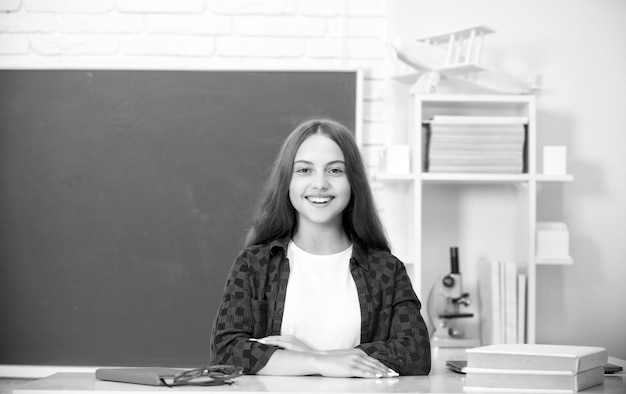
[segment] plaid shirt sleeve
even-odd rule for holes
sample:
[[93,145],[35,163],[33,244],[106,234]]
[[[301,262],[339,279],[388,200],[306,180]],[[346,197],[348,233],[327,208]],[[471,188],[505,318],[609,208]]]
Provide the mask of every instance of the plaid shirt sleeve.
[[374,260],[367,271],[363,271],[363,280],[358,280],[359,274],[355,278],[360,295],[367,298],[367,323],[366,330],[362,330],[362,342],[357,346],[371,356],[379,360],[402,375],[428,375],[431,368],[430,342],[427,327],[420,313],[421,304],[413,289],[403,263],[390,255],[381,258],[374,256]]
[[259,280],[259,276],[254,268],[264,261],[258,250],[243,250],[236,259],[231,269],[224,289],[223,296],[213,327],[211,344],[212,360],[211,365],[228,364],[243,367],[245,373],[254,374],[264,366],[277,348],[248,340],[250,338],[259,338],[267,335],[268,301],[259,298],[259,286],[264,286],[264,280]]

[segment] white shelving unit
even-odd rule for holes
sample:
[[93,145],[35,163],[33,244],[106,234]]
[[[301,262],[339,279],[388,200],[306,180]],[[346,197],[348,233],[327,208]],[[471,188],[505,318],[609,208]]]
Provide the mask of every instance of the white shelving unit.
[[[538,185],[543,182],[568,182],[573,180],[572,175],[548,176],[537,173],[536,111],[535,97],[531,95],[426,94],[412,93],[407,110],[409,117],[407,130],[403,138],[412,153],[411,174],[375,174],[375,181],[383,182],[385,190],[397,196],[393,206],[404,205],[403,209],[396,209],[393,224],[396,229],[390,236],[392,245],[401,245],[394,252],[407,263],[412,276],[413,284],[424,305],[426,305],[429,290],[438,276],[449,272],[448,247],[459,246],[464,286],[470,294],[477,295],[478,265],[483,261],[508,259],[516,261],[520,272],[526,273],[528,279],[527,298],[527,343],[535,343],[536,309],[536,266],[535,245]],[[424,167],[425,125],[436,115],[479,116],[527,116],[525,154],[525,171],[519,174],[428,173]],[[479,311],[477,305],[471,311]]]

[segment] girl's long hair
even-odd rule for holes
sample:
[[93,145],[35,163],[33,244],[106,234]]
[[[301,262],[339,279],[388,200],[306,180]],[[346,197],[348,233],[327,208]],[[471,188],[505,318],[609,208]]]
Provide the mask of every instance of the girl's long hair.
[[296,227],[297,213],[290,201],[289,190],[296,153],[303,141],[317,132],[327,136],[339,146],[344,156],[347,177],[351,188],[351,199],[343,213],[342,219],[344,230],[350,239],[364,250],[375,249],[390,251],[388,242],[376,209],[363,162],[354,138],[347,128],[334,120],[326,118],[313,118],[300,123],[285,140],[273,165],[269,176],[265,184],[256,208],[253,224],[246,237],[245,245],[263,244],[292,235]]

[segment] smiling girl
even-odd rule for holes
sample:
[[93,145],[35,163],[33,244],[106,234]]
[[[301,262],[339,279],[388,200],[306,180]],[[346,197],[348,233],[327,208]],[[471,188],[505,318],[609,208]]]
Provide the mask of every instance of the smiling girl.
[[237,257],[229,275],[212,332],[212,364],[230,364],[243,367],[247,374],[284,375],[313,375],[373,378],[428,374],[430,370],[430,347],[427,329],[420,312],[421,304],[413,290],[403,263],[392,255],[375,207],[360,153],[352,135],[346,127],[333,120],[316,118],[301,123],[285,140],[262,192],[253,225],[248,234],[245,247]]

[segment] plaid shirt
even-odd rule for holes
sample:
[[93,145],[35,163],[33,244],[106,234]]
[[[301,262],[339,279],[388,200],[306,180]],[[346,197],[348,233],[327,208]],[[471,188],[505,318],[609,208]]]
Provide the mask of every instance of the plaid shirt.
[[[226,283],[222,301],[213,326],[211,349],[213,355],[212,364],[230,364],[243,367],[246,373],[254,374],[263,368],[277,347],[247,340],[280,334],[289,272],[289,265],[286,257],[289,238],[263,245],[256,245],[245,249],[237,256]],[[402,375],[424,375],[430,372],[431,363],[428,331],[420,312],[421,304],[412,287],[403,263],[388,252],[374,250],[366,253],[355,244],[350,262],[350,269],[357,288],[361,312],[361,342],[357,347]]]

